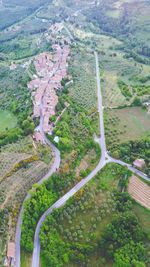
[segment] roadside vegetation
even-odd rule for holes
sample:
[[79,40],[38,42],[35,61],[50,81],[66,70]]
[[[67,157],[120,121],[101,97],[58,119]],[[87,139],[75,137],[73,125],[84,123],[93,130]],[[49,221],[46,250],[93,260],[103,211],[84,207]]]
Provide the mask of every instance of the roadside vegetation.
[[113,266],[125,266],[124,263],[128,264],[127,266],[135,262],[143,266],[147,266],[148,259],[147,252],[147,243],[145,242],[148,238],[133,209],[132,201],[127,192],[121,193],[121,190],[125,187],[126,188],[128,178],[131,174],[125,168],[115,164],[109,164],[84,188],[77,193],[63,208],[55,211],[49,216],[47,218],[42,227],[40,235],[41,243],[41,266],[45,267],[48,263],[57,266],[92,266]]
[[32,138],[28,136],[14,143],[3,146],[0,150],[0,189],[1,193],[0,200],[0,219],[1,217],[0,226],[0,262],[5,254],[6,246],[7,239],[14,240],[15,236],[16,225],[20,209],[27,192],[31,188],[33,184],[39,181],[47,172],[50,167],[51,162],[52,158],[51,151],[49,147],[44,147],[35,143],[34,144]]
[[[150,60],[149,31],[148,27],[150,8],[149,3],[145,1],[131,1],[120,7],[117,1],[110,0],[106,1],[102,0],[98,6],[94,7],[91,1],[74,1],[70,0],[58,1],[55,5],[54,1],[32,0],[3,0],[0,11],[0,143],[0,189],[1,193],[0,202],[0,262],[6,253],[6,245],[8,238],[14,240],[15,229],[19,210],[28,190],[31,190],[31,198],[26,201],[24,209],[21,244],[22,248],[21,267],[29,267],[31,263],[31,253],[33,249],[34,232],[38,221],[45,210],[94,169],[100,158],[100,146],[94,142],[94,134],[99,135],[95,73],[94,49],[98,52],[100,61],[101,82],[103,93],[103,104],[105,108],[105,127],[107,148],[114,157],[131,163],[137,158],[145,158],[146,166],[145,172],[150,176],[150,141],[148,133],[150,129],[150,116],[142,106],[144,102],[149,101],[150,87]],[[84,188],[77,193],[63,208],[55,211],[46,220],[40,233],[41,243],[41,266],[46,267],[50,265],[74,267],[78,266],[95,267],[110,266],[117,267],[137,266],[144,267],[150,266],[150,260],[147,252],[150,248],[149,218],[150,212],[132,201],[126,192],[128,177],[132,174],[124,168],[115,164],[109,164]],[[69,104],[61,119],[56,124],[53,135],[49,138],[53,142],[55,136],[59,137],[59,143],[55,144],[61,152],[62,159],[60,169],[56,173],[40,186],[36,184],[47,172],[50,166],[52,158],[50,149],[34,143],[30,136],[39,122],[32,119],[32,107],[31,94],[27,88],[27,84],[35,72],[32,62],[33,57],[43,51],[52,51],[51,44],[45,34],[52,23],[65,21],[67,27],[74,36],[75,42],[72,46],[72,51],[69,64],[69,72],[74,82],[67,87],[67,81],[62,81],[63,88],[62,92],[58,92],[59,102],[56,107],[56,116],[50,119],[55,123],[57,115],[61,114],[66,102]],[[13,61],[17,66],[14,70],[10,70],[10,65]],[[68,35],[67,31],[63,29],[63,34]]]
[[[64,87],[63,91],[58,93],[59,97],[59,103],[56,107],[57,114],[61,113],[65,102],[69,102],[69,105],[62,117],[57,123],[52,136],[47,136],[53,141],[55,136],[59,136],[59,143],[55,144],[60,150],[62,159],[60,167],[57,173],[53,175],[45,182],[40,186],[34,186],[31,192],[31,198],[25,203],[24,210],[22,230],[22,239],[21,243],[23,251],[30,252],[31,254],[33,247],[33,243],[34,233],[37,222],[41,216],[58,198],[62,196],[78,182],[84,177],[88,175],[97,164],[100,158],[100,146],[94,142],[94,135],[97,131],[97,122],[98,118],[97,114],[93,113],[93,106],[83,107],[74,100],[70,91],[76,90],[76,85],[72,87],[68,89]],[[96,98],[96,89],[90,83],[89,87],[89,91],[91,87],[91,96]],[[83,83],[84,75],[84,71],[81,74],[81,80]],[[87,64],[89,64],[87,56]],[[32,216],[33,220],[29,220]],[[93,80],[96,78],[93,75]],[[85,86],[84,83],[81,84]],[[96,110],[96,103],[95,108]]]

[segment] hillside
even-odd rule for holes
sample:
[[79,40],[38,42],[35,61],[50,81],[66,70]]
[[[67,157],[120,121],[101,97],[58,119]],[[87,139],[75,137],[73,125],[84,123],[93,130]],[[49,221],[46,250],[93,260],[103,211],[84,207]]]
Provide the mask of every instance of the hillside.
[[[0,266],[13,264],[17,267],[27,267],[31,266],[38,267],[38,260],[41,267],[103,267],[150,267],[150,229],[149,191],[150,171],[150,0],[40,0],[1,0],[0,5],[0,192]],[[13,245],[13,257],[9,257],[9,248]],[[143,162],[140,166],[136,162]]]

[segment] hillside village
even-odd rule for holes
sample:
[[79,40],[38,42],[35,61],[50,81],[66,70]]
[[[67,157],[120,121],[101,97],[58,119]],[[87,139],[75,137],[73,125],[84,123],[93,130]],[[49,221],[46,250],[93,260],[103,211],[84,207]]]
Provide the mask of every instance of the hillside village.
[[[50,37],[48,41],[53,43],[52,45],[53,53],[44,52],[38,55],[35,59],[34,63],[37,75],[36,74],[34,78],[28,85],[29,91],[30,89],[32,93],[33,105],[33,118],[41,117],[43,130],[46,133],[52,133],[53,127],[52,123],[50,123],[51,116],[55,115],[55,108],[58,102],[57,90],[60,90],[62,86],[61,83],[62,80],[67,77],[67,73],[68,63],[67,63],[70,50],[69,46],[68,41],[65,37],[57,42],[57,38],[53,39],[55,34],[56,36],[61,29],[62,31],[62,25],[57,24],[52,26],[50,29],[50,33],[52,33],[52,40]],[[42,141],[42,135],[37,127],[38,131],[36,131],[34,136],[37,141]],[[47,39],[48,37],[47,33],[46,35]]]

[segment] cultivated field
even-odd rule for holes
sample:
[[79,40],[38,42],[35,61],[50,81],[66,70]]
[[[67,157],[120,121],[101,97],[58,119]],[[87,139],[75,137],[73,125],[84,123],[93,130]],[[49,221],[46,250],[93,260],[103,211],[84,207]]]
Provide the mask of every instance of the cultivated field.
[[136,176],[132,176],[129,181],[128,191],[130,195],[131,195],[133,199],[146,208],[150,210],[150,186],[147,184],[146,184],[138,178]]
[[0,152],[0,171],[1,169],[0,178],[0,190],[1,194],[0,199],[0,217],[1,215],[0,224],[0,235],[1,239],[0,248],[0,262],[2,255],[5,255],[5,249],[7,239],[14,240],[14,236],[17,219],[21,204],[25,197],[27,192],[32,186],[35,183],[44,176],[47,172],[50,164],[51,158],[51,152],[49,148],[40,146],[35,143],[33,145],[33,141],[31,137],[27,137],[15,143],[3,146]]
[[107,143],[111,148],[111,144],[118,143],[123,143],[127,141],[134,140],[132,141],[139,139],[143,137],[149,132],[150,128],[150,115],[143,109],[139,107],[129,107],[131,108],[116,109],[112,109],[105,111],[105,123],[106,139]]
[[97,106],[96,82],[95,64],[95,60],[93,52],[92,54],[82,51],[80,51],[74,55],[72,54],[69,70],[73,77],[74,83],[70,90],[70,94],[74,101],[75,101],[84,108],[88,111],[95,109]]

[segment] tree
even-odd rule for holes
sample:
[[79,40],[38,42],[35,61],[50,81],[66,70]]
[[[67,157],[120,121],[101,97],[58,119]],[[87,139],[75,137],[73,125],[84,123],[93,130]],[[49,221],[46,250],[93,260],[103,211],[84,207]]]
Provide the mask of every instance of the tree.
[[143,263],[146,262],[146,251],[143,245],[144,244],[139,243],[135,243],[132,241],[130,241],[130,242],[121,248],[117,250],[114,256],[115,262],[114,267],[145,267],[147,266]]
[[141,102],[140,98],[136,97],[135,97],[132,104],[134,106],[141,106]]
[[102,248],[106,251],[109,257],[113,258],[116,251],[117,250],[122,247],[129,243],[131,241],[138,242],[142,242],[143,238],[143,232],[139,224],[137,217],[131,212],[123,212],[125,213],[120,213],[114,216],[112,223],[107,226],[106,231],[104,234],[101,244],[100,244]]

